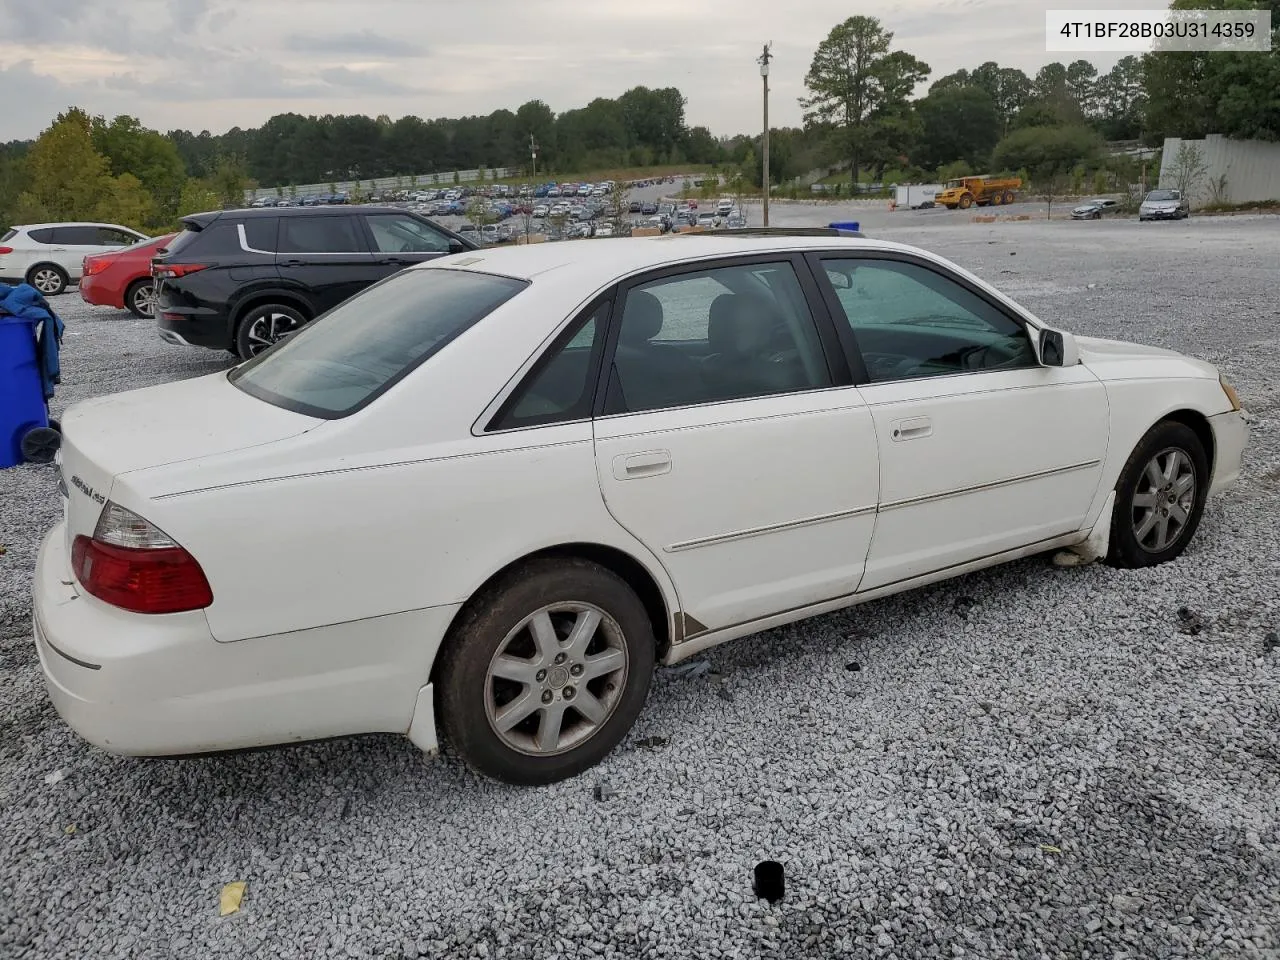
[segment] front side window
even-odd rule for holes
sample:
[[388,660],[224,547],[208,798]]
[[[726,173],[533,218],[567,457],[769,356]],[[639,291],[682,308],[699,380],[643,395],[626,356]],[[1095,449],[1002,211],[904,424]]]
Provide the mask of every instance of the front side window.
[[448,237],[415,218],[389,214],[368,216],[367,220],[373,239],[375,251],[386,253],[450,253],[450,242]]
[[1037,366],[1037,361],[1026,328],[987,301],[947,276],[917,264],[888,260],[860,259],[824,259],[823,266],[873,382],[888,381],[967,372]]
[[815,326],[792,264],[785,262],[736,266],[686,273],[630,288],[621,304],[619,328],[606,401],[606,413],[636,412],[702,403],[743,399],[825,387],[832,384]]
[[360,237],[355,218],[348,216],[298,216],[281,218],[279,234],[279,253],[340,253],[367,252],[366,245]]
[[264,353],[234,369],[229,375],[235,386],[267,402],[308,415],[329,418],[342,417],[362,407],[527,286],[527,282],[475,272],[436,269],[405,271],[366,289]]
[[129,246],[135,244],[139,239],[136,235],[117,229],[109,227],[97,227],[96,243],[105,246]]

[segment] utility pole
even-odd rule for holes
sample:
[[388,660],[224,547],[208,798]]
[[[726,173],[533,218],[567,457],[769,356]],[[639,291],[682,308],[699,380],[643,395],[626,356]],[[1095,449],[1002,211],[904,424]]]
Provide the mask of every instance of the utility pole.
[[536,178],[537,145],[532,132],[529,137],[532,161],[532,176]]
[[763,45],[762,55],[756,60],[760,65],[760,71],[763,82],[763,139],[762,143],[763,189],[763,197],[762,226],[769,227],[770,172],[769,167],[769,119],[768,115],[769,97],[769,64],[771,59],[770,42]]

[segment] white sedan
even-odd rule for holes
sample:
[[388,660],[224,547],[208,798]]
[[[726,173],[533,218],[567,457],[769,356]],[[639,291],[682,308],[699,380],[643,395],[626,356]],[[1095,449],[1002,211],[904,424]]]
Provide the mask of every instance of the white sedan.
[[1237,478],[1247,430],[1237,397],[1212,366],[1171,352],[1055,331],[975,276],[925,251],[832,235],[697,235],[489,249],[438,259],[383,280],[258,357],[226,372],[78,403],[62,418],[65,516],[43,542],[35,584],[35,642],[55,708],[84,738],[112,752],[137,755],[187,754],[370,732],[402,732],[427,753],[437,750],[437,727],[473,768],[511,783],[545,783],[593,765],[623,739],[644,704],[655,662],[674,663],[725,641],[1035,553],[1139,567],[1178,558],[1194,534],[1207,498]]

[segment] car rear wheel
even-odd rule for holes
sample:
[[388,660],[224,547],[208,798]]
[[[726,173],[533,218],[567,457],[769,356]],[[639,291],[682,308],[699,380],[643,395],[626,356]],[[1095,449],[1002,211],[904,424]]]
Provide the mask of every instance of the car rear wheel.
[[1115,566],[1130,568],[1150,566],[1173,560],[1183,552],[1196,531],[1202,515],[1210,481],[1208,457],[1197,434],[1185,424],[1166,420],[1156,425],[1144,436],[1126,462],[1117,485],[1107,562]]
[[263,304],[250,309],[241,319],[237,327],[236,338],[236,353],[242,360],[250,359],[304,325],[308,318],[294,307],[280,304]]
[[656,643],[647,611],[632,589],[611,571],[589,561],[545,559],[521,566],[479,597],[464,611],[442,650],[439,676],[441,719],[446,741],[474,770],[504,782],[527,785],[545,784],[573,776],[597,763],[623,739],[643,707],[654,668]]
[[69,280],[67,273],[60,267],[54,264],[40,264],[31,268],[26,277],[26,282],[37,289],[45,297],[58,295],[64,292]]
[[156,300],[154,284],[148,277],[134,281],[127,289],[124,299],[125,307],[137,317],[144,319],[153,318],[155,314]]

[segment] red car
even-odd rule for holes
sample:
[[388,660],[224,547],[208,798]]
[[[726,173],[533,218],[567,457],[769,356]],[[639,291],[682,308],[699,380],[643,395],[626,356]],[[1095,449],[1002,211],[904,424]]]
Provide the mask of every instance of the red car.
[[151,262],[157,251],[177,234],[168,234],[121,250],[84,257],[83,274],[79,282],[79,291],[83,300],[89,304],[126,308],[139,318],[151,318],[154,314],[155,296],[151,273]]

